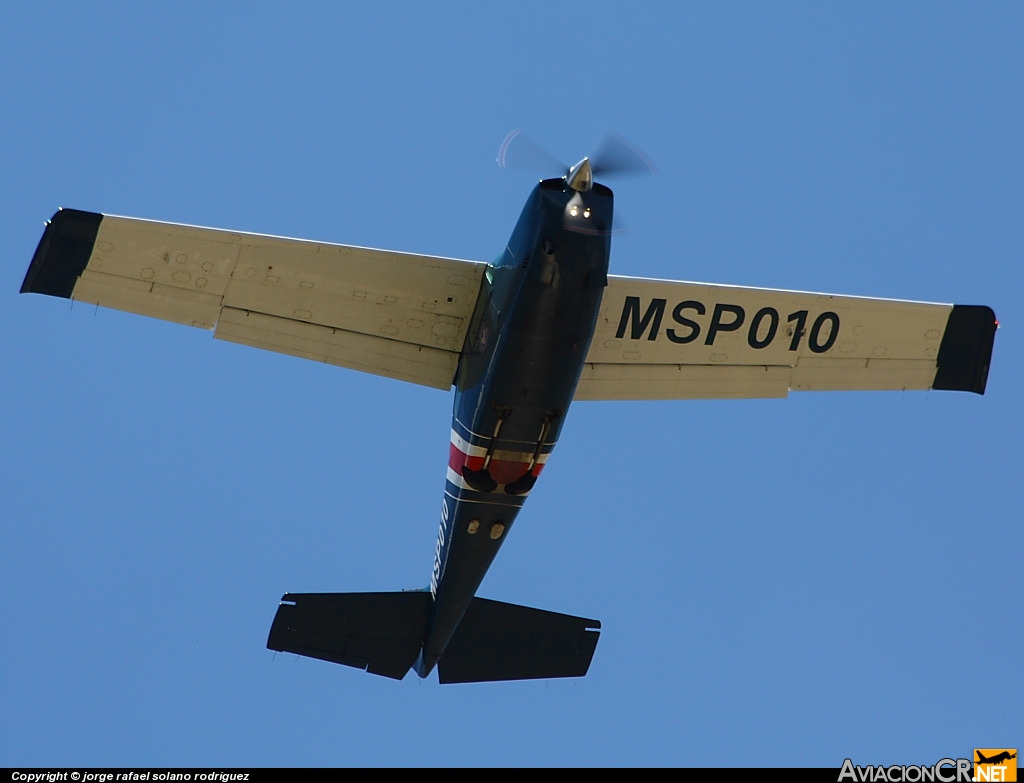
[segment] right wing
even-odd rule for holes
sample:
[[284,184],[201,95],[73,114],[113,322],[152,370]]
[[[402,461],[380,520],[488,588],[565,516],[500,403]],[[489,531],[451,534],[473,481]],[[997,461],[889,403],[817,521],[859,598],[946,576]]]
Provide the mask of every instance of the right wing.
[[474,262],[150,221],[64,209],[53,215],[39,244],[21,290],[62,297],[216,331],[216,338],[447,390],[453,381],[486,264]]
[[575,396],[575,400],[623,400],[785,397],[789,391],[941,389],[984,393],[997,323],[989,307],[938,304],[614,276],[609,275],[595,333]]

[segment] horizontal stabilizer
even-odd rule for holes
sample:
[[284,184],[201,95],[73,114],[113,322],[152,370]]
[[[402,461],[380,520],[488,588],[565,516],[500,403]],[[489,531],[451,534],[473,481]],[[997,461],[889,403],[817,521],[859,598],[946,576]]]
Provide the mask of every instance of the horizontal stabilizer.
[[362,669],[371,673],[401,680],[419,655],[433,599],[429,592],[405,592],[313,594],[287,594],[283,597],[273,623],[267,645],[268,649],[311,657]]
[[474,597],[438,664],[439,681],[443,684],[451,683],[554,678],[584,676],[588,671],[599,636],[600,622],[588,619]]

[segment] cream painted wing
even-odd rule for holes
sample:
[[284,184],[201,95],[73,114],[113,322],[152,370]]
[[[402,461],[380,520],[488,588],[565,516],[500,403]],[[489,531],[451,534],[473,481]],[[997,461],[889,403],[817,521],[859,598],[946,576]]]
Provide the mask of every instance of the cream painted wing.
[[53,295],[212,330],[216,338],[443,389],[452,384],[485,267],[483,263],[111,216],[65,209],[51,218],[20,290]]
[[997,322],[990,307],[961,306],[613,276],[609,276],[595,334],[575,397],[579,400],[618,400],[783,397],[790,391],[942,389],[984,392]]

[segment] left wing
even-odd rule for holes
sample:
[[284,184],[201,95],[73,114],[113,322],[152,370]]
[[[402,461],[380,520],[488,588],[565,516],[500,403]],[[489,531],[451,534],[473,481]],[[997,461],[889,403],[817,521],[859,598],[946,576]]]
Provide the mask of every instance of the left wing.
[[481,263],[144,220],[62,209],[48,223],[20,291],[53,295],[216,331],[216,338],[443,389],[452,384],[486,264]]
[[997,323],[989,307],[940,304],[609,276],[595,333],[575,396],[576,400],[616,400],[785,397],[789,391],[943,389],[984,393]]

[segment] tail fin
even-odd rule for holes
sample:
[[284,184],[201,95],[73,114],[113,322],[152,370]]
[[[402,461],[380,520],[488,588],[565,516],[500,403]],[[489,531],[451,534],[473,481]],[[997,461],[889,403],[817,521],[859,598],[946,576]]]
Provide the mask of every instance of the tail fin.
[[438,664],[439,681],[443,684],[454,683],[530,679],[543,679],[584,676],[588,671],[599,637],[600,622],[593,620],[474,597]]
[[408,592],[315,594],[285,594],[274,619],[267,644],[268,649],[298,654],[363,669],[371,673],[401,680],[411,667],[420,651],[431,609],[432,597],[429,592],[412,591]]

